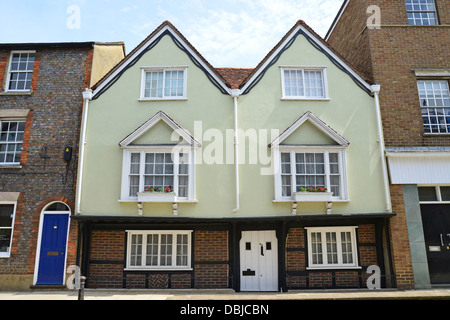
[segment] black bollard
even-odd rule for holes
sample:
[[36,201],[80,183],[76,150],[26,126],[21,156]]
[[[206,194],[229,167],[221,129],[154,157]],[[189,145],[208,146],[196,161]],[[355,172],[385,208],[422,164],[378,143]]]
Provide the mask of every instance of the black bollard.
[[85,276],[81,276],[80,279],[80,287],[78,295],[78,300],[84,300],[84,290],[86,278]]

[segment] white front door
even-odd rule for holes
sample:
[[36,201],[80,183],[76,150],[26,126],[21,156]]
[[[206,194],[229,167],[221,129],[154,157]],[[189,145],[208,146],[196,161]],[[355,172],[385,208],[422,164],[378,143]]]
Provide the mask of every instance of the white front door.
[[241,291],[278,291],[278,256],[276,231],[243,231],[240,243],[240,257],[241,271],[240,275],[241,283]]

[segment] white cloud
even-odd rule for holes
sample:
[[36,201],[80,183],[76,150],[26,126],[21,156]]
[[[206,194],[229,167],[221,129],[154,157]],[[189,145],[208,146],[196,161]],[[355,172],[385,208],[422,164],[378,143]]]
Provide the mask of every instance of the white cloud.
[[219,9],[210,9],[199,0],[191,0],[192,3],[196,2],[204,8],[199,15],[181,21],[180,30],[188,39],[214,67],[254,67],[281,39],[298,20],[303,20],[320,35],[324,36],[341,5],[343,0],[225,0]]

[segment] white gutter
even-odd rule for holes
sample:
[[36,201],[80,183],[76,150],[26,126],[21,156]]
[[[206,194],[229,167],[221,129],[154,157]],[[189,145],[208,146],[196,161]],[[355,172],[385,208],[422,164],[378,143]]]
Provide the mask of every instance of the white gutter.
[[235,172],[236,194],[236,207],[233,211],[233,213],[237,213],[239,211],[240,207],[240,198],[239,175],[239,162],[238,145],[239,145],[238,138],[238,107],[238,98],[240,94],[240,90],[236,89],[232,89],[231,92],[231,96],[233,97],[234,101],[234,127],[235,125],[234,134],[234,142],[235,164]]
[[89,107],[89,102],[93,96],[92,91],[87,88],[83,93],[83,109],[82,128],[80,140],[80,144],[79,151],[80,149],[79,160],[79,164],[77,182],[77,196],[76,213],[81,215],[81,191],[83,175],[84,163],[84,153],[86,141],[86,135],[87,119]]
[[372,85],[371,87],[374,94],[377,117],[378,129],[379,138],[379,142],[381,157],[381,161],[383,173],[384,182],[385,186],[386,208],[386,212],[392,212],[392,207],[390,193],[388,176],[387,169],[385,154],[385,145],[382,125],[382,121],[380,108],[379,95],[380,89],[380,85]]

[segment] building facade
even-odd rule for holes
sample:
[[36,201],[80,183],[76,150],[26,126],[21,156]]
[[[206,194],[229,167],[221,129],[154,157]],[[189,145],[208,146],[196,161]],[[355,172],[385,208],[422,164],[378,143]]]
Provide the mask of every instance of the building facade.
[[450,2],[445,0],[394,0],[384,1],[346,0],[325,38],[338,52],[375,82],[381,86],[380,101],[390,179],[393,208],[397,215],[391,219],[390,228],[394,266],[399,286],[406,288],[429,288],[434,285],[450,284],[450,240],[449,235],[450,195],[450,105],[449,90],[450,68]]
[[33,286],[64,285],[67,266],[76,264],[77,226],[70,218],[75,209],[75,193],[78,157],[79,132],[83,102],[79,93],[98,80],[124,56],[124,47],[122,43],[87,43],[0,44],[0,290],[26,290]]
[[229,288],[239,291],[274,291],[304,288],[348,288],[365,287],[371,265],[379,267],[383,287],[395,287],[389,247],[388,220],[393,217],[389,192],[377,95],[379,87],[370,83],[343,59],[302,21],[297,22],[255,69],[213,68],[170,22],[165,21],[89,91],[85,91],[74,220],[80,227],[78,254],[82,274],[87,277],[86,286],[92,288]]

